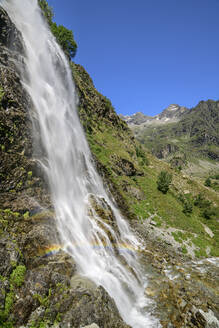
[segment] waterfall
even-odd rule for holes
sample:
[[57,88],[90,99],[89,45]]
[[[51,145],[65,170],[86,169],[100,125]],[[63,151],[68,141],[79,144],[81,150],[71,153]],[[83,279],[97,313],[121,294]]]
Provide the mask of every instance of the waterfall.
[[[0,4],[7,12],[15,25],[22,35],[25,50],[24,66],[26,70],[20,72],[23,85],[31,97],[34,107],[32,118],[37,124],[40,134],[39,144],[42,148],[41,164],[48,178],[59,231],[63,249],[73,257],[77,265],[80,274],[89,278],[98,285],[102,285],[114,300],[124,321],[135,328],[152,327],[160,327],[159,323],[145,310],[150,302],[144,295],[144,290],[147,283],[140,269],[136,252],[124,251],[122,246],[127,245],[132,249],[138,248],[139,244],[126,222],[105,190],[101,179],[98,175],[92,162],[91,154],[77,114],[77,97],[68,62],[43,18],[36,0],[0,0]],[[98,216],[98,206],[104,207],[111,211],[117,230]]]

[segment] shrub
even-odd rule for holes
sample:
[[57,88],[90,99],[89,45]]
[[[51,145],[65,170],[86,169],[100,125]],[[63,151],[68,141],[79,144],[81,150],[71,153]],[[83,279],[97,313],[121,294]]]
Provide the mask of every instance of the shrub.
[[190,196],[190,195],[179,194],[178,199],[182,202],[183,206],[183,213],[188,214],[192,213],[193,209],[193,202]]
[[211,187],[211,179],[208,177],[205,181],[204,185],[208,187]]
[[193,209],[193,206],[192,201],[188,198],[186,199],[185,200],[185,201],[183,205],[183,213],[188,214],[192,213]]
[[194,205],[198,207],[203,209],[206,208],[210,207],[212,203],[207,199],[205,199],[205,197],[203,193],[199,193],[195,198]]
[[199,193],[196,197],[194,202],[195,206],[199,207],[201,210],[201,216],[202,216],[207,219],[211,219],[217,215],[217,210],[212,204],[212,202],[207,199],[205,199],[204,195],[201,193]]
[[149,165],[149,161],[147,157],[146,156],[145,152],[142,147],[141,144],[140,146],[136,146],[136,156],[139,158],[141,158],[141,164],[143,165],[147,165],[147,166]]
[[212,207],[207,207],[209,208],[205,208],[202,213],[202,216],[207,219],[212,219],[216,214],[216,210]]
[[172,174],[168,173],[170,172],[165,171],[161,171],[158,177],[157,183],[157,187],[162,193],[166,194],[169,189],[169,187],[172,181]]
[[23,283],[25,278],[26,268],[24,265],[18,265],[13,271],[10,276],[10,282],[14,285],[18,287],[20,287]]

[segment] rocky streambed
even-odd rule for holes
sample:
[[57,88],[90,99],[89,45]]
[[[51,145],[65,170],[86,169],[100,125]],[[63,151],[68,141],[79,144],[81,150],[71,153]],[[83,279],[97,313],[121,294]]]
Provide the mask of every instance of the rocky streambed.
[[183,256],[181,252],[171,246],[166,244],[162,241],[154,239],[154,235],[150,235],[150,232],[146,233],[144,225],[137,222],[132,225],[134,225],[137,232],[142,240],[143,248],[140,252],[140,257],[142,266],[147,273],[148,285],[145,291],[146,295],[150,297],[154,300],[156,305],[153,310],[154,315],[158,316],[163,327],[168,328],[172,327],[176,328],[181,327],[203,327],[210,328],[219,327],[219,258],[208,258],[200,260],[196,259],[192,259],[187,256]]

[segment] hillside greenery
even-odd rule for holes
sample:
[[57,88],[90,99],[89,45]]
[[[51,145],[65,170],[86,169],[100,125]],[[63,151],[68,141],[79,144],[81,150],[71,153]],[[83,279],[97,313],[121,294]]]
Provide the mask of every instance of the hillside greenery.
[[159,189],[162,193],[166,194],[169,189],[170,184],[172,180],[172,175],[167,171],[161,171],[159,175],[158,174],[157,185],[158,191]]
[[[157,159],[136,140],[125,122],[119,119],[110,101],[96,90],[91,79],[85,70],[79,65],[72,63],[73,76],[77,87],[80,102],[79,113],[91,150],[96,162],[96,165],[105,182],[109,187],[115,199],[123,214],[129,218],[130,222],[137,220],[140,222],[153,219],[157,227],[164,228],[167,232],[169,228],[175,229],[184,237],[179,239],[183,243],[183,238],[186,240],[187,245],[192,244],[195,248],[195,253],[197,257],[206,256],[219,256],[219,233],[217,217],[219,217],[218,202],[219,201],[218,194],[212,188],[208,188],[187,176],[183,175],[179,170],[173,169],[166,163]],[[159,191],[157,187],[157,181],[161,171],[166,171],[172,178],[172,182],[169,189],[165,194]],[[201,208],[194,203],[200,193],[202,193],[205,201],[210,203],[210,207],[216,215],[212,215],[210,219],[203,215],[203,208]],[[210,237],[206,231],[205,225],[211,230],[215,237]],[[180,198],[180,193],[183,197],[184,201]],[[185,253],[186,246],[182,247]]]

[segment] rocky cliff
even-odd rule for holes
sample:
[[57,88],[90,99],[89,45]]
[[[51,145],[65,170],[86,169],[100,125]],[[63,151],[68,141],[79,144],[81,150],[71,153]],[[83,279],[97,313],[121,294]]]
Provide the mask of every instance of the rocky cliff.
[[101,327],[129,327],[122,321],[114,302],[103,288],[78,275],[75,263],[61,248],[47,184],[33,153],[32,123],[29,116],[32,107],[32,103],[21,84],[16,65],[23,65],[22,56],[24,52],[21,36],[3,9],[0,9],[0,136],[1,143],[0,154],[0,291],[0,327],[7,327],[61,327],[83,327],[94,322]]

